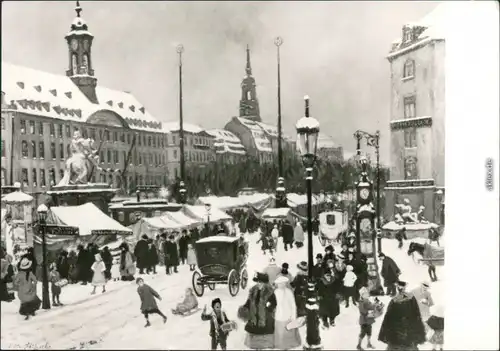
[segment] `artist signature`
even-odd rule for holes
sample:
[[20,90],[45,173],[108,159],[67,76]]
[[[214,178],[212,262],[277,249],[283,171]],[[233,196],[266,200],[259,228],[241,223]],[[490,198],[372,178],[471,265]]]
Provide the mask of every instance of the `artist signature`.
[[91,341],[80,342],[78,346],[75,346],[68,349],[70,350],[83,349],[87,349],[89,346],[97,344],[103,340],[89,340]]
[[31,343],[27,343],[25,344],[10,344],[8,349],[12,349],[31,350],[38,350],[51,349],[50,345],[48,343],[42,344]]

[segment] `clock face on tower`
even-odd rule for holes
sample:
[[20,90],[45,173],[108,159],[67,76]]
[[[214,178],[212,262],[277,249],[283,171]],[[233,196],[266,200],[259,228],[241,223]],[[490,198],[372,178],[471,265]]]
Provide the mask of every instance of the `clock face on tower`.
[[365,200],[369,197],[370,193],[369,189],[368,189],[364,188],[366,189],[361,189],[360,193],[360,197],[364,200]]
[[71,42],[71,46],[72,50],[75,50],[75,52],[78,48],[78,41],[76,39],[72,39]]

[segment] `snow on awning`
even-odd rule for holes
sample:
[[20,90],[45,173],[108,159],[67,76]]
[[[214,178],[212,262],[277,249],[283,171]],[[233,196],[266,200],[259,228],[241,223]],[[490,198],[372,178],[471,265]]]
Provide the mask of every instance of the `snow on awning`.
[[33,197],[29,195],[22,192],[22,191],[18,190],[8,194],[2,197],[2,202],[9,204],[20,204],[29,203],[33,201]]
[[161,216],[159,217],[143,218],[142,220],[152,227],[159,229],[169,229],[171,230],[180,229],[184,227],[183,225],[166,216]]
[[184,227],[188,227],[195,226],[199,225],[201,222],[190,217],[184,214],[182,211],[170,212],[166,211],[168,212],[164,212],[162,218],[166,217],[178,223]]
[[290,208],[269,208],[265,210],[262,215],[263,218],[276,218],[287,217],[291,210]]
[[110,217],[105,214],[92,203],[87,203],[79,206],[67,206],[51,207],[48,220],[49,223],[60,224],[78,227],[80,231],[80,236],[117,234],[122,235],[131,235],[133,231],[125,227]]
[[[205,206],[197,206],[185,205],[186,214],[196,219],[201,221],[206,222],[208,218],[208,215]],[[221,210],[215,207],[212,207],[209,214],[210,220],[212,222],[227,221],[233,218]]]

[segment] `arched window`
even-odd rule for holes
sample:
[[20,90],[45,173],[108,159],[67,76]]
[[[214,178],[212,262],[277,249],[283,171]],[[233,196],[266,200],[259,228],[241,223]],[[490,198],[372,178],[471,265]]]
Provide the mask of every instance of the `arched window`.
[[51,168],[49,171],[49,182],[50,186],[52,186],[56,185],[56,173],[54,168]]
[[414,77],[415,69],[415,61],[410,59],[409,59],[405,62],[404,67],[403,78],[407,78]]
[[417,159],[418,158],[411,156],[405,158],[404,163],[405,180],[418,179]]
[[78,73],[77,61],[77,57],[76,54],[73,54],[72,57],[72,66],[71,68],[74,76],[75,75]]
[[83,74],[87,74],[88,72],[89,65],[88,61],[88,57],[87,54],[84,54],[83,56],[82,73]]

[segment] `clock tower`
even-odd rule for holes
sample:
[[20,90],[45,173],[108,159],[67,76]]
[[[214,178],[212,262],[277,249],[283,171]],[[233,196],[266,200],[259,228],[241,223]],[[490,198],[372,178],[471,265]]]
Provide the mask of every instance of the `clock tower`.
[[361,160],[362,171],[360,179],[356,184],[356,235],[357,254],[366,258],[368,276],[367,287],[372,295],[381,295],[383,292],[376,257],[376,242],[375,221],[376,213],[373,204],[373,184],[368,178],[367,168],[368,164],[366,159]]
[[65,73],[73,82],[92,103],[98,103],[96,92],[97,78],[94,77],[94,72],[92,65],[91,51],[93,36],[88,30],[88,26],[81,16],[82,8],[77,0],[75,10],[77,15],[71,25],[71,30],[65,37],[68,45],[69,55],[69,68]]
[[242,95],[241,96],[239,110],[239,116],[248,119],[259,122],[261,122],[260,112],[259,107],[259,103],[257,99],[256,92],[256,86],[254,77],[252,75],[252,70],[250,60],[250,50],[247,44],[246,53],[246,74],[242,81],[241,86]]

